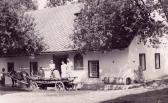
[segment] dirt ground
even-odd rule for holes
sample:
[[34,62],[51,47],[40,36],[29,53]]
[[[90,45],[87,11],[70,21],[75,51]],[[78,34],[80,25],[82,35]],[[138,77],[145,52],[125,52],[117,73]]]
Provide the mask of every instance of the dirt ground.
[[168,88],[160,89],[155,89],[137,88],[133,88],[135,89],[121,90],[109,90],[105,91],[101,90],[97,91],[60,91],[44,90],[40,90],[31,92],[20,90],[18,93],[18,90],[8,91],[1,90],[0,101],[0,103],[167,103],[168,99]]

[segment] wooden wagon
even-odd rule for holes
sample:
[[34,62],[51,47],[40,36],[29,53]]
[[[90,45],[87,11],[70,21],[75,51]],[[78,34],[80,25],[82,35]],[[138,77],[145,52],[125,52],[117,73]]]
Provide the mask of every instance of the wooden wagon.
[[57,79],[51,78],[43,78],[36,75],[32,76],[28,75],[29,74],[24,71],[20,71],[20,72],[11,73],[7,73],[6,76],[10,77],[13,80],[18,84],[23,86],[29,88],[29,90],[36,90],[38,88],[43,89],[47,89],[47,87],[54,87],[56,91],[57,90],[64,90],[75,89],[75,84],[72,82],[74,81],[76,77],[61,78]]
[[76,77],[71,77],[67,78],[55,79],[49,78],[51,79],[31,79],[31,86],[33,87],[30,87],[35,89],[39,87],[41,89],[47,89],[47,87],[54,87],[56,91],[57,90],[66,90],[75,89],[75,84],[72,82],[74,81]]

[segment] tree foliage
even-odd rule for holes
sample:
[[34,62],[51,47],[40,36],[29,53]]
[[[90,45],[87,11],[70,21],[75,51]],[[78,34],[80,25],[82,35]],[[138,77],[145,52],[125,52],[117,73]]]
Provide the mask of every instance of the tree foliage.
[[[67,2],[71,2],[72,3],[76,2],[76,0],[47,0],[47,7],[55,7],[63,5],[66,5]],[[82,2],[84,0],[77,0],[78,2]]]
[[158,0],[158,3],[155,5],[159,5],[157,7],[160,9],[162,9],[168,21],[168,1],[166,0]]
[[142,0],[85,0],[83,9],[80,12],[77,16],[77,17],[75,21],[75,28],[74,33],[72,37],[72,39],[74,42],[74,47],[77,48],[84,50],[105,50],[120,49],[128,47],[131,42],[135,36],[140,36],[140,41],[143,41],[145,44],[148,39],[152,44],[156,44],[160,43],[158,37],[162,37],[163,35],[162,29],[164,26],[161,21],[156,21],[151,17],[151,13],[154,9],[154,5],[148,5]]
[[24,12],[29,9],[16,0],[0,0],[1,1],[0,4],[0,55],[6,55],[25,54],[32,54],[37,53],[45,49],[45,45],[43,42],[43,38],[39,37],[39,35],[38,33],[35,29],[36,24],[34,23],[34,19]]
[[68,0],[47,0],[47,7],[55,7],[59,6],[64,5],[66,1],[70,1]]

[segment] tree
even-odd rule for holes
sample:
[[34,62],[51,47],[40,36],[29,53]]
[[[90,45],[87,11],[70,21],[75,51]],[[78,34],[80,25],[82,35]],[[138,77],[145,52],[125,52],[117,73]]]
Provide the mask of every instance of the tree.
[[47,7],[54,7],[62,5],[64,5],[65,1],[66,0],[47,0]]
[[[37,5],[35,0],[13,0],[9,1],[16,5],[18,5],[23,9],[27,11],[28,10],[37,10]],[[3,2],[3,0],[0,0],[1,1]],[[7,1],[8,1],[9,0],[7,0]]]
[[20,3],[20,5],[24,6],[26,10],[37,10],[37,4],[35,2],[37,1],[29,0],[12,0],[18,3]]
[[157,7],[160,9],[162,9],[168,21],[168,1],[166,0],[158,0],[158,3],[155,5],[159,5]]
[[43,38],[38,36],[40,35],[38,33],[35,29],[36,23],[35,25],[34,20],[28,13],[24,12],[28,9],[25,9],[24,5],[23,5],[15,0],[0,0],[0,55],[10,55],[25,54],[29,55],[30,54],[34,54],[39,52],[45,50],[46,45],[47,44],[43,43]]
[[72,2],[70,3],[77,2],[81,2],[81,0],[47,0],[47,7],[55,7],[63,5],[66,5],[67,2]]
[[148,40],[153,44],[157,44],[160,43],[159,38],[163,36],[163,31],[165,30],[162,30],[165,25],[160,21],[156,21],[151,17],[151,13],[153,8],[153,6],[145,4],[146,3],[142,0],[85,0],[84,5],[84,7],[77,16],[76,20],[75,21],[75,28],[73,36],[72,34],[72,39],[74,42],[74,48],[77,48],[81,50],[103,50],[122,49],[128,47],[131,42],[135,36],[139,36],[140,38],[140,43],[142,40],[145,44]]

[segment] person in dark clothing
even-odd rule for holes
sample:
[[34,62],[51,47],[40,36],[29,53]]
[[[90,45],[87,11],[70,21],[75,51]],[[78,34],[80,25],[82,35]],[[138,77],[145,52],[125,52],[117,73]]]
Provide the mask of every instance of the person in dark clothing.
[[16,71],[12,70],[10,73],[11,77],[12,75],[11,81],[12,79],[12,87],[15,87],[16,86],[16,82],[18,81],[15,80],[17,75]]
[[1,78],[2,82],[1,82],[4,87],[5,85],[5,68],[2,68],[2,74]]

